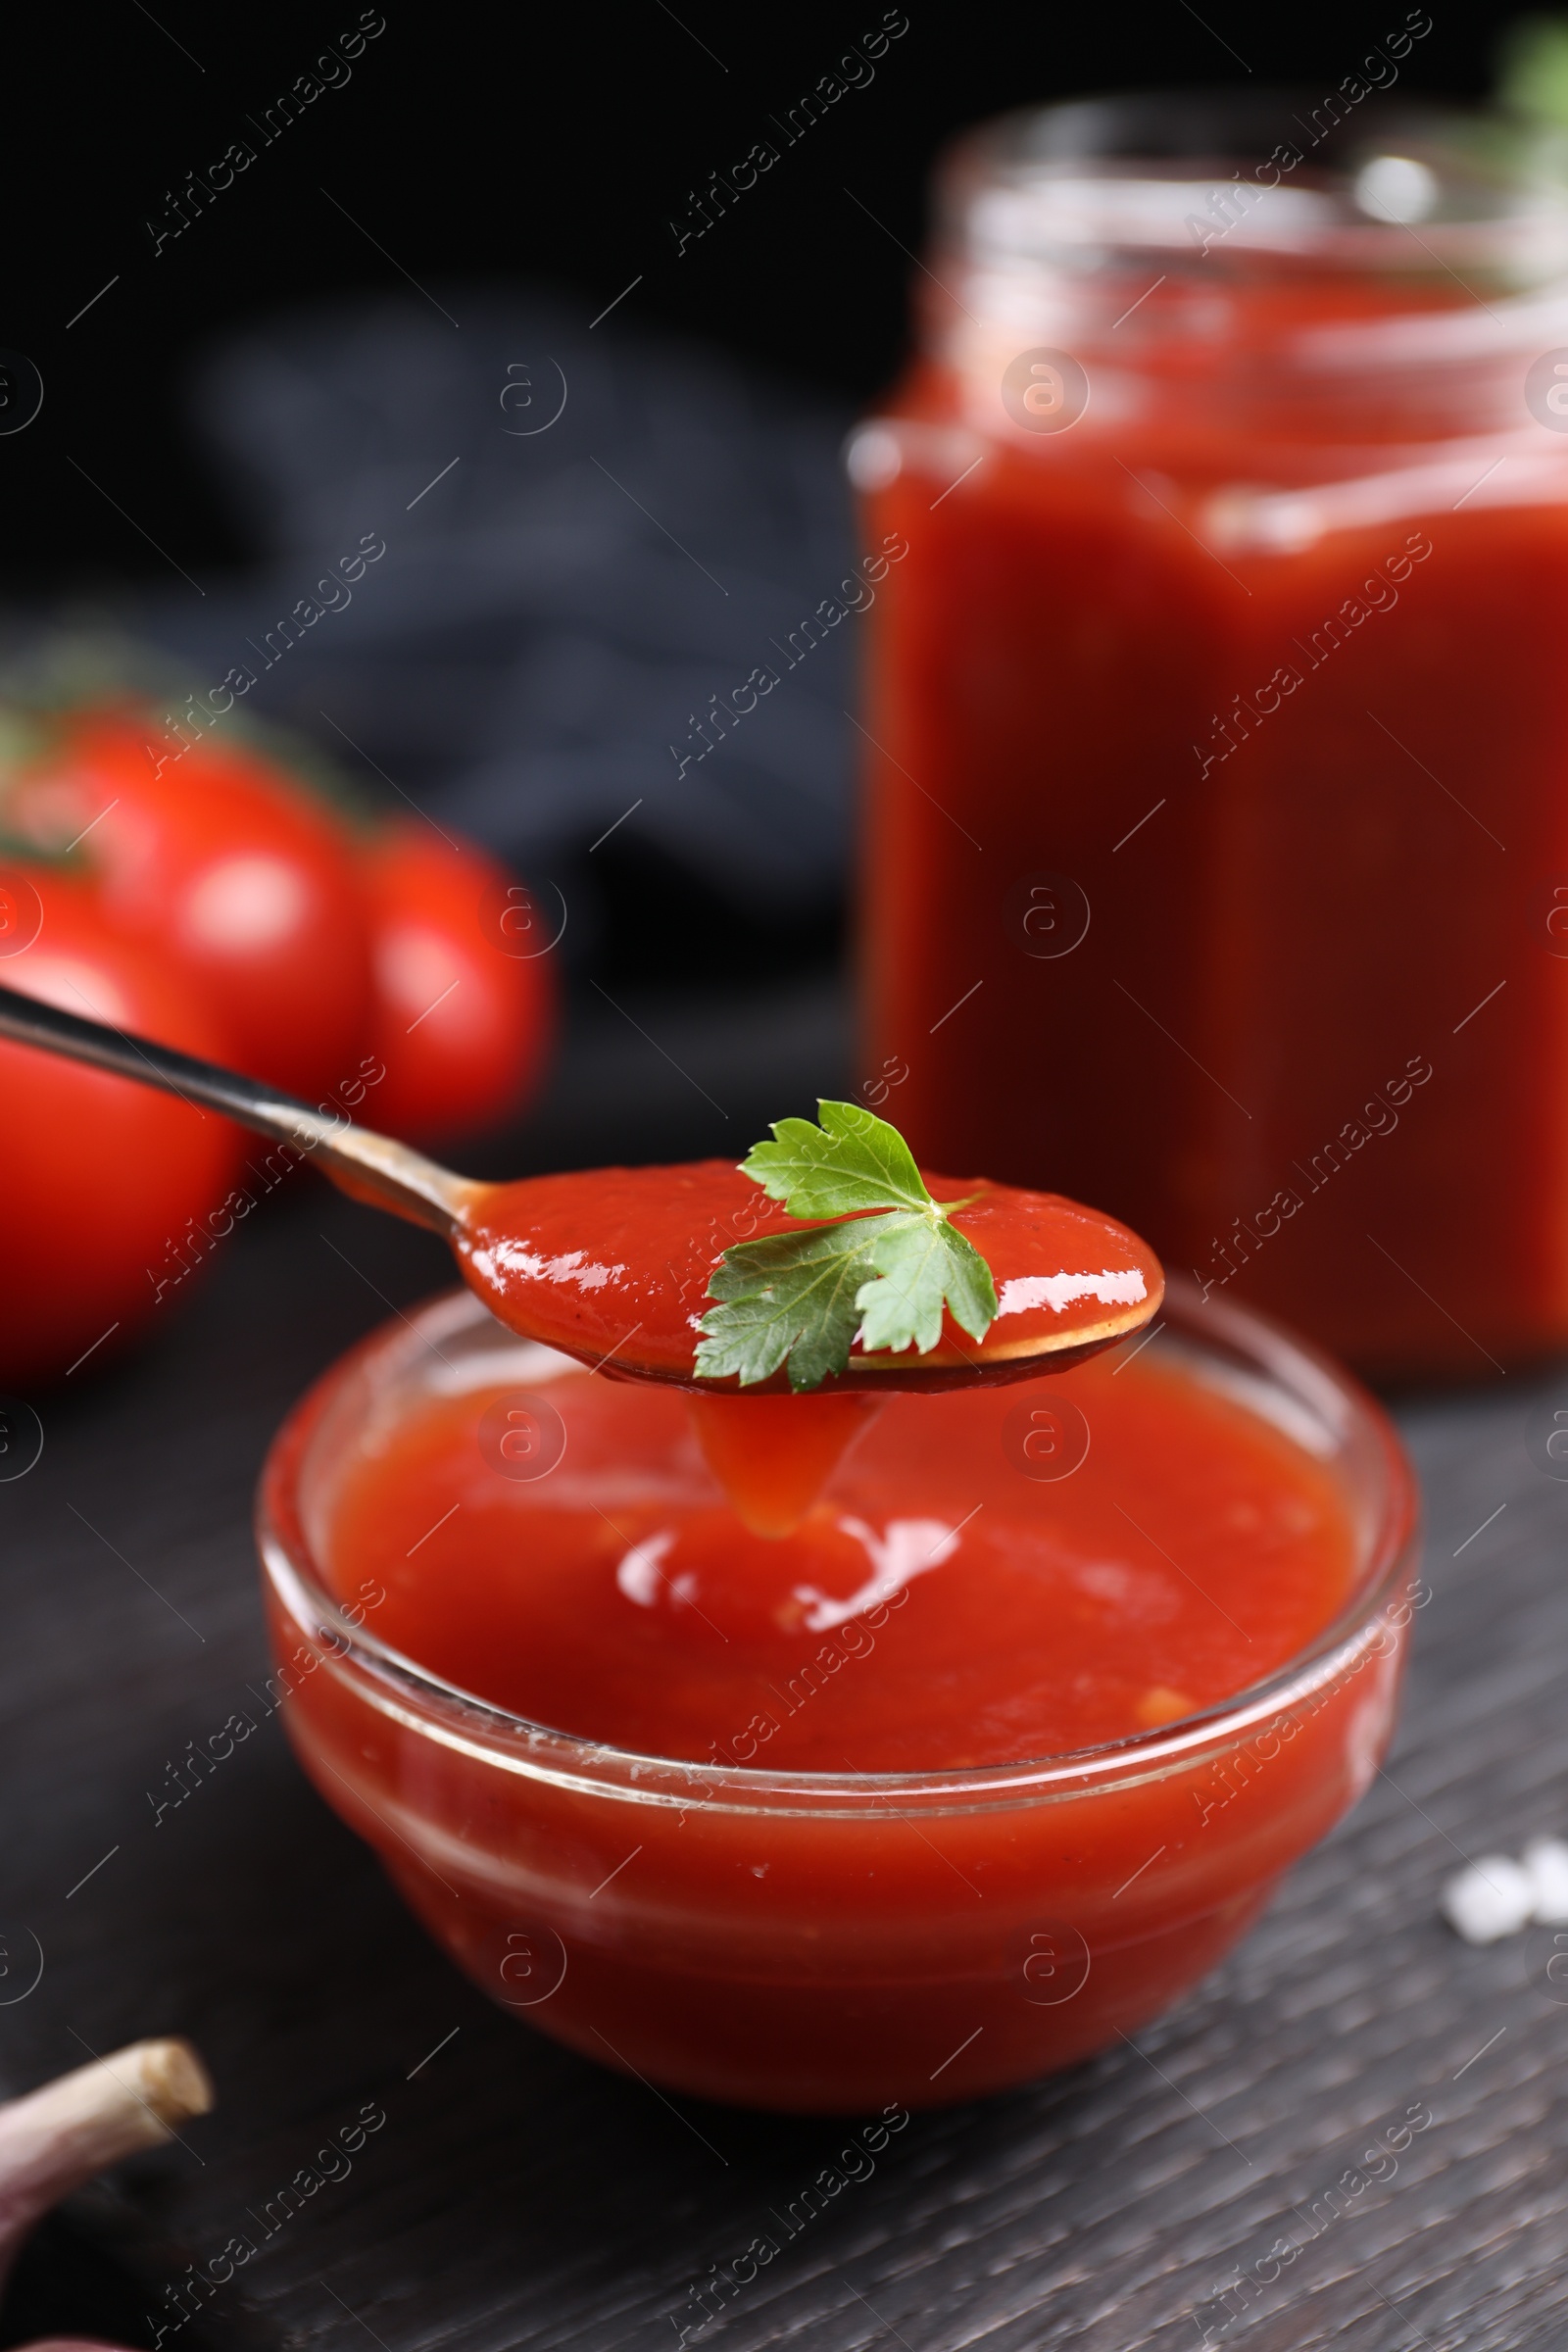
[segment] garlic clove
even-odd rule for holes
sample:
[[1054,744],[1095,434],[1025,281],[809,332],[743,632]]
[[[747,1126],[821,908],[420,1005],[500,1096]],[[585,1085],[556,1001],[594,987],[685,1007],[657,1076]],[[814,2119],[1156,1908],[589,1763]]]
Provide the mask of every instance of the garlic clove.
[[122,2157],[172,2138],[179,2124],[212,2108],[215,2092],[205,2069],[190,2043],[172,2038],[137,2042],[63,2076],[23,2096],[0,2104],[0,2283],[28,2229],[55,2203]]

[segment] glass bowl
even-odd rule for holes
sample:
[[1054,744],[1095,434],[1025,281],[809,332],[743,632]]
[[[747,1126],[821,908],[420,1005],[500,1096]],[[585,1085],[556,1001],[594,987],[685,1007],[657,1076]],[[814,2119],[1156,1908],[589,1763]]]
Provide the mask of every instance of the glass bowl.
[[1219,1705],[1105,1746],[984,1769],[913,1773],[792,1772],[641,1756],[514,1717],[441,1679],[376,1638],[374,1579],[340,1604],[320,1568],[338,1473],[429,1396],[564,1374],[564,1360],[521,1346],[463,1291],[377,1331],[316,1383],[274,1440],[260,1484],[258,1533],[282,1716],[304,1768],[330,1806],[370,1844],[428,1932],[494,2000],[580,2052],[671,2090],[756,2107],[821,2113],[940,2105],[995,2091],[1079,2060],[1170,2006],[1247,1932],[1286,1870],[1362,1795],[1389,1741],[1413,1607],[1416,1505],[1411,1471],[1380,1409],[1330,1362],[1260,1317],[1173,1283],[1158,1343],[1168,1364],[1249,1405],[1328,1468],[1345,1497],[1356,1544],[1351,1599],[1283,1669]]

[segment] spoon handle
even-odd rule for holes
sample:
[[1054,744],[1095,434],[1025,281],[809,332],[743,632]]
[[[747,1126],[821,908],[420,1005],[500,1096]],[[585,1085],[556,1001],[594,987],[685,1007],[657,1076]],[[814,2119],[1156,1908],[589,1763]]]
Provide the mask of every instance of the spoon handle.
[[359,1126],[337,1105],[314,1107],[267,1084],[78,1015],[11,989],[0,987],[0,1037],[85,1063],[173,1095],[195,1107],[206,1106],[316,1158],[343,1191],[450,1237],[475,1187],[409,1147]]

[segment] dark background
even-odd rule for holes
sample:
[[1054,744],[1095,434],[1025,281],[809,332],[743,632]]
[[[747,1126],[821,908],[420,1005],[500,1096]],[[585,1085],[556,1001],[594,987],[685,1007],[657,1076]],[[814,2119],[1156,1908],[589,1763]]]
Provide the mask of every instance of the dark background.
[[[908,3],[909,29],[887,50],[870,86],[853,91],[746,198],[723,235],[676,249],[668,224],[714,169],[723,172],[883,14],[880,6],[771,9],[632,0],[607,8],[440,9],[386,0],[386,29],[276,143],[263,149],[247,124],[360,18],[356,0],[333,7],[210,10],[177,0],[90,12],[36,9],[10,24],[6,287],[0,343],[30,357],[45,379],[44,410],[24,435],[0,440],[0,598],[15,605],[141,577],[172,577],[163,558],[67,462],[67,453],[132,510],[173,562],[201,575],[246,557],[231,512],[181,434],[180,389],[191,362],[214,337],[282,307],[406,289],[402,269],[436,296],[482,281],[544,281],[582,303],[584,324],[640,273],[616,318],[712,340],[785,377],[862,400],[889,378],[902,353],[908,248],[919,247],[930,158],[954,129],[1012,105],[1101,89],[1282,81],[1329,91],[1406,15],[1402,0],[1348,11],[1205,0],[1200,16],[1178,0],[1127,10]],[[1434,26],[1402,64],[1399,88],[1474,96],[1486,90],[1503,11],[1433,1]],[[146,220],[164,220],[168,195],[243,136],[258,160],[155,259]],[[121,280],[70,328],[66,325],[116,272]]]

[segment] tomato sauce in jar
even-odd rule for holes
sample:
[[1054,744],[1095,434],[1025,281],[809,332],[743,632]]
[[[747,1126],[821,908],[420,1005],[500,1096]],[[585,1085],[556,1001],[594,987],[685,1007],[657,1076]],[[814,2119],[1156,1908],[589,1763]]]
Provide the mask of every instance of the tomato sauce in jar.
[[1376,93],[1346,122],[1244,100],[1128,101],[1010,119],[963,145],[945,173],[920,353],[886,410],[851,445],[870,544],[897,548],[868,617],[865,982],[870,1061],[913,1149],[1103,1202],[1207,1289],[1270,1308],[1377,1373],[1477,1375],[1568,1342],[1568,685],[1558,652],[1568,620],[1568,220],[1562,188],[1535,181],[1498,129],[1403,118]]

